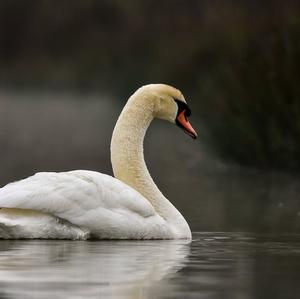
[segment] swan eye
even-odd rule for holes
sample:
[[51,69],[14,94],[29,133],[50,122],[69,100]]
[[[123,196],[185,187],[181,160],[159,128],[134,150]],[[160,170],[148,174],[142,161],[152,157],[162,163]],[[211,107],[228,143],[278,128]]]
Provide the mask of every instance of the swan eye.
[[190,117],[191,115],[191,110],[186,103],[183,102],[179,100],[175,99],[174,99],[177,104],[178,108],[177,117],[181,112],[185,111],[184,112],[185,117]]

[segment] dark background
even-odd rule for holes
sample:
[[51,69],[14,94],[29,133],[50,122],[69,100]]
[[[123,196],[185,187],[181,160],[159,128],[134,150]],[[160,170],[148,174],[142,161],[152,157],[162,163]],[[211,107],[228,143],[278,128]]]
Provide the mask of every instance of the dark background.
[[300,187],[299,183],[300,153],[300,1],[145,1],[95,0],[29,1],[5,0],[0,2],[0,185],[25,177],[38,171],[52,170],[57,171],[82,168],[111,173],[109,154],[109,142],[114,123],[127,98],[141,85],[160,82],[170,84],[182,90],[193,112],[192,122],[198,130],[199,138],[195,143],[175,128],[160,122],[155,123],[148,134],[145,146],[148,165],[158,185],[172,202],[182,211],[194,230],[223,230],[300,231]]

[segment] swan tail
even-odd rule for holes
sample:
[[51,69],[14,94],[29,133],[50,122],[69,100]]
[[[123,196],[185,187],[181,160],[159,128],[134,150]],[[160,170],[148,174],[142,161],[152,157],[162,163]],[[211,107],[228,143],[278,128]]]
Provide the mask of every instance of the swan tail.
[[84,240],[88,239],[89,235],[88,231],[79,227],[75,226],[67,221],[61,219],[52,215],[30,210],[10,208],[0,208],[0,239],[61,239]]

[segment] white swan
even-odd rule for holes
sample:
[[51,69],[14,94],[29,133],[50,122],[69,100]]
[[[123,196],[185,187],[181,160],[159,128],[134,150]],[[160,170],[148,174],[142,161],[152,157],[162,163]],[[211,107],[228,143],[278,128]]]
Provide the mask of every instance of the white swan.
[[165,198],[153,181],[144,162],[143,147],[143,140],[148,126],[155,117],[167,120],[180,126],[191,137],[196,138],[197,134],[190,124],[187,118],[191,113],[181,92],[173,87],[162,84],[151,84],[138,89],[129,99],[120,116],[114,129],[111,144],[111,159],[115,178],[101,173],[85,170],[79,170],[58,173],[50,172],[38,173],[30,177],[7,185],[0,189],[0,238],[47,238],[86,239],[90,238],[109,239],[162,239],[191,238],[191,231],[186,221],[176,208]]

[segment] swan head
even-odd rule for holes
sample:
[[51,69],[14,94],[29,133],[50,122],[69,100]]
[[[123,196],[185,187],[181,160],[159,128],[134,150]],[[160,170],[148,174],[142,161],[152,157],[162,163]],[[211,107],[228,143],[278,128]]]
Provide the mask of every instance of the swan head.
[[142,90],[147,93],[147,97],[149,97],[154,103],[154,116],[160,119],[166,120],[179,126],[183,131],[194,139],[197,139],[197,134],[187,118],[191,115],[191,111],[182,93],[177,89],[171,86],[163,84],[151,84],[142,87]]

